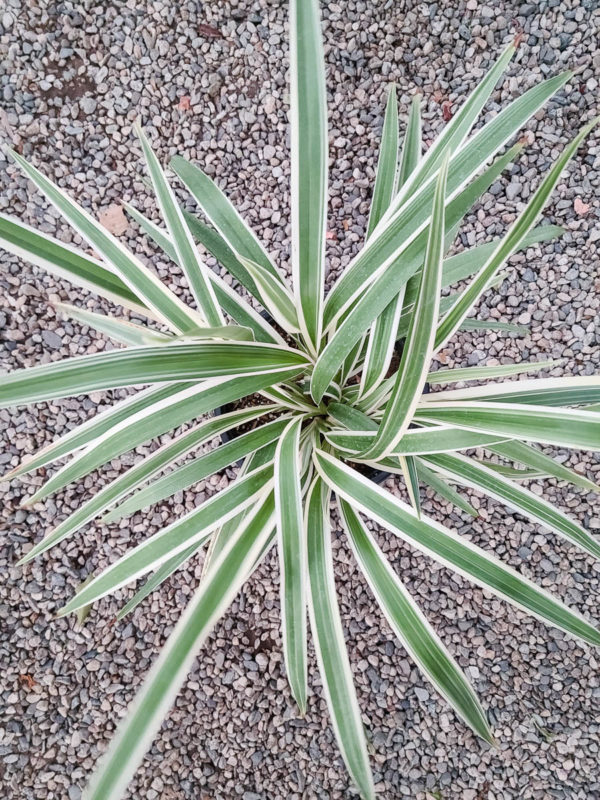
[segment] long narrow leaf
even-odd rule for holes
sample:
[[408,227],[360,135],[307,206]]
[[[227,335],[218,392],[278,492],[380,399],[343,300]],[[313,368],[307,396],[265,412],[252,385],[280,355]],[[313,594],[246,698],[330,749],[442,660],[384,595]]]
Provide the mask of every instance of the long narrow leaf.
[[202,325],[202,319],[161,283],[157,277],[149,270],[112,235],[104,228],[86,211],[71,200],[64,192],[18,154],[13,151],[8,151],[15,162],[27,176],[78,232],[111,266],[119,275],[134,294],[156,313],[158,317],[171,327],[180,332]]
[[410,594],[399,579],[375,541],[373,536],[367,531],[358,515],[347,502],[342,500],[339,504],[342,519],[356,558],[377,601],[394,632],[420,669],[464,721],[482,738],[491,743],[495,743],[485,714],[470,684],[429,623]]
[[210,342],[198,343],[174,343],[167,346],[147,346],[102,352],[20,370],[3,375],[0,385],[0,407],[26,404],[91,392],[103,389],[170,381],[179,382],[240,374],[261,373],[292,368],[299,372],[308,364],[306,357],[298,351],[274,345],[252,342]]
[[[374,320],[400,291],[407,281],[422,265],[426,246],[425,230],[404,251],[402,257],[390,259],[379,277],[372,281],[367,290],[345,318],[319,356],[314,369],[311,384],[311,392],[315,400],[319,400],[348,353]],[[497,160],[453,200],[448,203],[445,214],[446,222],[446,231],[452,230],[472,205],[521,149],[522,145],[517,144]]]
[[592,412],[562,408],[546,408],[533,405],[466,401],[453,403],[424,403],[417,410],[415,416],[416,420],[448,424],[454,426],[484,433],[496,434],[500,437],[521,439],[527,441],[590,450],[600,450],[600,419]]
[[178,256],[177,261],[184,270],[189,286],[207,325],[212,326],[224,325],[224,321],[208,276],[207,268],[198,255],[193,239],[179,206],[174,193],[167,181],[159,162],[140,126],[136,125],[136,129],[143,151],[158,203]]
[[372,460],[387,456],[393,451],[407,429],[426,381],[432,354],[435,332],[435,324],[438,314],[441,286],[441,274],[443,259],[444,217],[444,207],[448,161],[446,159],[439,173],[425,258],[419,289],[395,384],[375,440],[362,457]]
[[404,138],[396,182],[396,193],[401,190],[415,170],[421,159],[422,140],[421,127],[420,104],[420,95],[416,94],[413,98],[411,105]]
[[[432,175],[426,184],[413,193],[407,189],[411,181],[407,182],[401,195],[406,191],[406,202],[402,202],[397,212],[389,219],[385,216],[364,248],[346,269],[329,294],[324,309],[324,324],[327,330],[352,302],[363,294],[367,285],[375,280],[388,263],[397,259],[418,233],[427,225],[435,186],[435,181]],[[542,105],[570,78],[572,73],[566,72],[533,87],[484,125],[452,158],[448,175],[448,194],[451,198],[465,186],[493,155],[510,140],[531,115]],[[415,180],[419,179],[419,170],[414,170]]]
[[277,522],[279,558],[281,574],[281,610],[284,657],[291,691],[303,715],[306,709],[307,683],[306,574],[307,566],[306,542],[302,513],[302,500],[300,480],[300,435],[303,418],[291,420],[282,434],[276,451],[274,464],[275,488],[274,492]]
[[474,460],[459,454],[438,454],[424,457],[425,461],[431,464],[444,475],[466,486],[481,490],[490,496],[505,503],[518,512],[542,524],[596,557],[600,559],[600,544],[584,529],[547,501]]
[[291,173],[292,257],[292,271],[294,290],[298,303],[299,321],[306,343],[313,352],[318,352],[321,334],[325,263],[325,235],[327,216],[327,183],[328,151],[327,118],[324,59],[320,25],[318,0],[290,0],[290,55]]
[[[252,330],[257,341],[283,343],[282,339],[267,321],[259,314],[236,292],[221,278],[213,271],[209,271],[208,276],[213,285],[216,297],[220,305],[231,318],[235,320],[241,325],[248,327]],[[174,245],[167,231],[161,228],[130,205],[125,204],[126,210],[169,258],[178,264],[178,256]],[[253,294],[260,299],[260,295],[246,269],[232,252],[232,260],[225,258],[225,265],[229,272],[235,277]],[[190,229],[199,241],[205,241],[206,237],[200,239],[198,233],[198,227],[201,223],[186,212],[183,213]],[[219,254],[223,258],[222,248],[215,248]],[[227,248],[226,242],[222,247]]]
[[93,312],[64,303],[58,303],[55,308],[68,317],[88,326],[92,327],[120,343],[125,345],[138,346],[173,342],[173,336],[131,322],[127,320]]
[[309,606],[312,632],[324,690],[339,746],[346,765],[364,800],[375,800],[375,792],[369,762],[364,730],[344,641],[343,629],[336,597],[329,520],[329,493],[324,482],[317,477],[311,486],[306,502],[305,524],[307,533],[308,566],[310,581],[310,599]]
[[600,645],[600,632],[580,615],[497,559],[461,536],[428,518],[423,517],[419,520],[411,508],[396,497],[382,489],[323,451],[317,450],[315,454],[315,463],[320,474],[336,493],[358,510],[366,514],[393,533],[455,571],[537,617],[595,645]]
[[50,274],[66,280],[137,313],[154,319],[154,314],[122,280],[119,276],[109,269],[101,262],[76,248],[39,231],[14,218],[0,213],[0,247],[45,270]]
[[199,650],[217,621],[235,597],[262,548],[272,528],[273,503],[271,495],[254,513],[237,533],[196,592],[152,668],[138,696],[121,725],[88,788],[86,800],[104,800],[121,796],[143,757],[182,684]]
[[59,612],[59,616],[67,615],[81,607],[92,603],[154,569],[195,543],[205,540],[210,532],[245,508],[254,503],[271,488],[273,470],[271,465],[267,465],[246,475],[204,502],[193,511],[145,540],[128,552],[82,588]]
[[490,451],[510,460],[519,462],[531,468],[539,470],[560,480],[568,482],[589,491],[600,492],[600,487],[582,475],[531,446],[524,443],[512,440],[485,446]]
[[[184,456],[209,438],[226,429],[226,425],[236,424],[231,420],[226,421],[222,418],[203,422],[173,440],[142,460],[101,489],[89,500],[80,506],[52,531],[21,560],[23,564],[71,535],[142,483],[148,480],[175,460]],[[192,463],[204,465],[204,473],[200,477],[205,477],[235,461],[235,455],[228,461],[231,450],[223,454],[223,447],[218,450],[195,459]],[[234,412],[239,424],[256,417],[257,413],[238,414]]]
[[177,492],[182,491],[254,452],[277,440],[287,425],[288,419],[275,420],[234,438],[208,453],[198,456],[192,461],[175,469],[142,489],[123,502],[103,519],[106,523],[131,514],[139,510],[155,504]]
[[513,224],[492,255],[438,326],[435,343],[436,349],[440,349],[459,327],[462,321],[487,287],[490,280],[501,266],[515,251],[537,220],[556,185],[564,169],[584,139],[597,123],[599,118],[597,118],[583,128],[580,132],[564,150],[531,199],[524,210]]
[[[78,453],[63,467],[50,478],[42,488],[43,496],[47,496],[89,473],[96,468],[145,442],[218,407],[259,391],[274,381],[285,379],[290,373],[280,372],[249,376],[243,375],[222,379],[212,379],[198,384],[194,384],[142,408],[130,417],[125,418],[96,439],[84,450]],[[38,498],[42,492],[37,492]]]

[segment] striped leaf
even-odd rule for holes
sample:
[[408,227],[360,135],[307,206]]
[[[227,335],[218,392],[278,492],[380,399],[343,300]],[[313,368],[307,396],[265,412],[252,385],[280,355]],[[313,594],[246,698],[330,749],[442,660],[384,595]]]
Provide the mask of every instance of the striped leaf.
[[[398,115],[396,89],[393,84],[389,92],[385,115],[376,179],[367,230],[367,239],[389,206],[396,191],[398,167]],[[369,337],[361,378],[359,396],[367,396],[385,375],[394,352],[395,336],[402,307],[402,293],[391,302],[374,322]],[[410,120],[403,153],[409,164],[412,157],[412,152],[406,153],[407,148],[411,152],[412,142],[406,143],[410,138]]]
[[160,210],[171,236],[177,255],[177,260],[183,269],[193,295],[207,325],[214,326],[223,325],[224,321],[215,296],[213,288],[209,279],[207,267],[200,259],[191,234],[179,206],[174,193],[167,181],[159,162],[150,145],[139,123],[135,128],[139,137]]
[[234,377],[223,379],[214,379],[189,386],[143,408],[110,428],[95,440],[84,450],[79,452],[63,467],[51,477],[29,502],[33,502],[51,494],[122,454],[157,436],[167,432],[216,408],[258,391],[273,380],[286,378],[286,374],[281,372],[273,374]]
[[194,510],[134,547],[85,586],[60,610],[59,616],[64,616],[113,592],[157,567],[194,544],[204,541],[212,530],[221,525],[240,511],[254,503],[270,489],[273,470],[271,465],[266,465],[241,478],[203,503]]
[[146,408],[183,390],[191,388],[194,384],[169,384],[149,387],[130,396],[101,411],[83,423],[65,433],[41,449],[34,455],[27,458],[13,470],[5,475],[6,478],[11,478],[40,468],[74,452],[105,433],[115,426]]
[[599,492],[600,488],[597,484],[545,454],[530,445],[513,440],[490,445],[486,445],[486,449],[505,458],[522,463],[528,467],[541,471],[545,474],[570,483],[589,491]]
[[447,390],[429,395],[422,402],[444,403],[459,401],[467,401],[529,404],[546,406],[577,405],[585,405],[600,401],[600,375],[574,376],[528,380],[515,382],[507,382],[463,389]]
[[408,334],[404,346],[395,384],[385,410],[382,422],[374,441],[367,451],[361,454],[363,458],[373,460],[390,455],[408,428],[426,380],[432,355],[441,288],[441,273],[443,260],[444,208],[448,161],[447,158],[439,172],[425,258],[417,297]]
[[264,502],[258,505],[252,515],[238,532],[197,590],[174,629],[127,715],[119,727],[87,790],[86,800],[102,800],[121,797],[183,683],[200,648],[247,578],[249,569],[255,561],[272,529],[273,515],[273,503],[271,494]]
[[437,454],[424,457],[425,462],[433,465],[438,472],[466,486],[481,490],[491,497],[505,503],[514,510],[541,524],[600,559],[600,546],[591,535],[550,503],[534,494],[527,489],[502,476],[488,467],[460,454]]
[[327,114],[323,46],[321,36],[318,0],[290,0],[290,71],[291,175],[292,261],[292,273],[300,326],[307,345],[315,354],[319,350],[322,324],[322,312],[325,266],[325,234],[327,218],[327,183],[328,151]]
[[478,274],[474,278],[453,307],[439,324],[435,342],[436,350],[440,350],[457,329],[486,288],[496,272],[521,244],[523,239],[536,222],[556,185],[564,169],[580,145],[596,124],[600,118],[597,118],[583,128],[580,132],[564,150],[529,202]]
[[43,269],[52,275],[68,281],[137,313],[153,318],[153,313],[123,281],[120,277],[98,260],[73,247],[34,229],[20,221],[4,214],[0,213],[0,247]]
[[396,181],[398,162],[398,112],[396,87],[392,84],[389,90],[384,119],[376,176],[367,228],[367,238],[369,237],[389,206],[396,191]]
[[306,535],[303,523],[300,463],[300,435],[303,418],[291,420],[281,435],[274,459],[275,499],[280,570],[281,611],[284,657],[291,690],[303,716],[306,710],[307,682],[306,575]]
[[419,478],[414,456],[399,456],[398,459],[405,482],[410,501],[412,506],[420,518],[421,510]]
[[524,577],[455,532],[425,517],[419,519],[410,507],[322,450],[315,450],[315,461],[318,471],[333,490],[357,510],[366,514],[393,533],[441,563],[520,608],[547,622],[592,644],[600,645],[600,632],[581,616]]
[[172,381],[177,382],[244,374],[261,374],[289,369],[291,374],[300,372],[309,364],[303,353],[284,347],[254,342],[210,342],[199,343],[175,343],[167,345],[136,347],[97,353],[16,371],[2,376],[0,388],[0,407],[20,405],[112,388]]
[[[196,456],[194,460],[175,469],[142,489],[123,502],[103,519],[106,524],[118,518],[131,515],[137,511],[153,505],[178,492],[186,489],[207,477],[235,463],[239,460],[277,440],[288,424],[288,419],[272,421],[220,445],[216,449],[205,454]],[[265,413],[266,406],[260,406],[254,411],[253,418]]]
[[421,480],[430,487],[433,491],[471,516],[477,517],[478,513],[474,507],[464,498],[459,493],[434,471],[427,468],[420,459],[417,468],[418,474]]
[[[440,425],[435,427],[411,429],[406,432],[395,448],[394,455],[398,456],[417,455],[442,452],[451,452],[479,447],[489,447],[502,440],[502,437],[467,430],[447,425]],[[333,429],[324,433],[326,440],[339,450],[353,455],[353,459],[359,451],[365,449],[374,438],[374,433],[370,431]]]
[[[236,257],[242,256],[260,265],[276,279],[280,277],[266,251],[252,230],[245,222],[219,187],[196,165],[179,156],[171,158],[170,166],[190,192],[206,216],[214,226],[222,239]],[[193,226],[191,219],[186,217],[194,232],[202,242],[201,229]],[[247,287],[245,282],[241,281]]]
[[[346,269],[329,294],[324,309],[324,325],[328,329],[340,316],[352,301],[363,294],[367,285],[375,280],[388,263],[398,258],[418,233],[424,229],[428,223],[435,187],[435,177],[431,175],[428,181],[413,193],[411,188],[412,180],[407,182],[395,201],[400,204],[397,212],[388,219],[386,214],[366,245]],[[564,73],[533,87],[490,120],[452,157],[448,174],[448,195],[453,198],[483,167],[489,159],[513,137],[524,123],[571,77],[571,73]],[[420,180],[420,168],[413,173],[415,182]]]
[[309,491],[306,501],[305,523],[307,535],[308,569],[310,584],[309,607],[312,633],[325,695],[340,749],[349,772],[364,800],[375,800],[375,792],[370,768],[364,731],[348,658],[345,646],[341,619],[336,597],[329,520],[329,493],[324,482],[320,478],[316,478]]
[[413,98],[411,105],[404,138],[396,182],[396,193],[401,190],[415,170],[421,159],[422,142],[420,108],[420,95],[416,94]]
[[172,336],[123,319],[93,312],[64,303],[58,303],[55,308],[69,318],[76,320],[84,325],[92,327],[121,344],[134,346],[138,346],[173,342]]
[[71,200],[64,192],[18,154],[13,151],[8,151],[11,157],[24,173],[59,211],[72,226],[108,263],[135,295],[156,314],[159,319],[176,331],[181,332],[201,325],[203,320],[160,282],[158,278],[149,270],[111,234],[86,211]]
[[490,743],[495,743],[486,717],[473,689],[460,669],[420,610],[417,604],[395,573],[371,534],[365,528],[358,515],[347,502],[342,500],[339,504],[342,521],[356,558],[380,607],[394,632],[420,669],[444,698],[477,735]]
[[[61,523],[42,539],[19,563],[25,563],[71,535],[127,494],[165,468],[174,461],[186,455],[208,439],[235,424],[230,415],[225,415],[216,420],[212,419],[202,423],[176,438],[140,461],[129,470],[119,476],[100,490],[89,500],[81,505]],[[216,451],[196,458],[192,464],[202,463],[206,471],[202,478],[230,464],[236,458],[227,459],[230,451],[223,453],[223,447]],[[232,413],[238,425],[257,417],[265,407],[260,407],[260,411],[252,413]]]
[[416,420],[448,424],[470,430],[493,434],[506,438],[515,438],[527,441],[590,450],[600,450],[600,421],[594,412],[561,408],[546,408],[533,405],[466,401],[453,403],[424,403],[417,410],[415,416]]
[[[403,251],[401,259],[397,254],[386,262],[380,275],[368,272],[370,286],[365,292],[363,286],[360,299],[340,324],[317,360],[312,376],[311,393],[317,402],[348,353],[375,319],[399,292],[409,279],[422,266],[426,244],[426,229],[409,245],[404,240],[401,246]],[[517,144],[498,159],[452,200],[447,205],[445,213],[447,231],[452,230],[464,215],[521,149],[522,145]]]
[[117,621],[121,620],[135,609],[148,596],[154,591],[201,548],[204,544],[204,540],[199,541],[186,550],[179,553],[159,566],[153,574],[149,576],[143,585],[125,605],[120,610],[116,616]]
[[[209,271],[208,276],[213,286],[215,294],[220,305],[227,314],[238,323],[252,330],[257,341],[283,343],[282,339],[267,321],[250,306],[247,302],[213,271]],[[168,232],[158,226],[130,205],[124,204],[127,211],[167,256],[178,264],[178,254]],[[223,241],[223,247],[213,247],[219,254],[229,272],[241,282],[251,293],[260,298],[258,291],[247,271],[232,252],[232,261],[226,257],[231,252]],[[191,215],[184,211],[184,216],[192,233],[200,241],[206,241],[198,237],[198,227],[202,224]],[[201,230],[209,230],[206,225]],[[224,256],[222,251],[226,248]]]
[[535,372],[545,369],[550,369],[560,364],[562,360],[549,360],[534,362],[523,362],[512,364],[504,364],[480,367],[470,367],[438,370],[434,372],[430,372],[427,377],[427,382],[440,385],[462,381],[482,381],[487,379],[507,376],[527,372]]

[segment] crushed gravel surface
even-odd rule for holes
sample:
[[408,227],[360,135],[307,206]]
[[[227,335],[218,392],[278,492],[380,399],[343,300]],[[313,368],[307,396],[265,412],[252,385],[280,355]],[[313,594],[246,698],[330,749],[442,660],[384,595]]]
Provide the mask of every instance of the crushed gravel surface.
[[[174,152],[198,161],[213,175],[284,266],[289,259],[286,2],[272,1],[60,3],[5,0],[0,13],[0,140],[11,143],[96,215],[125,198],[156,217],[131,124],[140,116],[164,164]],[[375,777],[381,798],[487,799],[599,798],[600,688],[598,653],[500,602],[382,533],[378,539],[483,698],[500,744],[497,751],[479,743],[418,673],[380,615],[342,537],[336,532],[337,585],[356,684],[372,748]],[[423,96],[424,136],[428,142],[515,33],[523,32],[522,44],[486,111],[490,113],[541,79],[571,67],[579,70],[564,90],[526,127],[530,145],[520,159],[487,193],[459,236],[459,248],[502,233],[581,122],[599,112],[600,14],[597,0],[541,0],[531,3],[348,1],[323,3],[329,92],[331,179],[328,253],[332,275],[348,262],[364,235],[387,84],[395,80],[403,118],[415,90]],[[18,557],[93,491],[150,449],[144,446],[30,511],[18,506],[44,480],[41,472],[10,484],[2,482],[0,701],[0,795],[5,798],[78,800],[89,773],[200,578],[199,559],[180,571],[121,624],[112,624],[130,589],[97,603],[83,628],[73,619],[51,619],[81,581],[147,534],[226,486],[235,473],[226,471],[150,511],[109,527],[96,524],[22,569],[14,565]],[[355,797],[336,747],[311,649],[309,710],[299,719],[282,670],[277,565],[271,557],[216,628],[129,789],[128,797],[146,800],[248,800]],[[594,133],[563,177],[545,217],[566,227],[565,236],[513,258],[504,281],[479,305],[479,318],[518,322],[531,328],[527,336],[461,333],[439,356],[447,366],[555,358],[566,359],[551,375],[599,372],[600,137]],[[4,253],[0,254],[2,368],[6,370],[104,349],[108,342],[92,330],[63,319],[51,305],[62,300],[109,313],[110,305]],[[425,510],[511,563],[594,619],[599,619],[600,567],[553,536],[473,492],[468,494],[481,515],[474,521],[427,494]],[[115,392],[0,413],[6,446],[0,454],[3,471],[124,393]],[[79,240],[0,154],[0,208],[66,241]],[[600,528],[597,497],[547,481],[545,494],[596,533]],[[129,225],[121,238],[186,297],[181,276]],[[599,457],[563,451],[562,460],[600,480]]]

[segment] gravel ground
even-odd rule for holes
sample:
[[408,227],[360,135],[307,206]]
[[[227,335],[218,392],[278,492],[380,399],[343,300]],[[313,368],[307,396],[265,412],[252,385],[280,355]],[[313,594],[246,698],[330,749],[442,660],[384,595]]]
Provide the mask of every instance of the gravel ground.
[[[199,161],[213,174],[284,265],[289,251],[288,199],[286,3],[276,1],[191,3],[32,3],[7,0],[0,16],[0,138],[14,144],[88,208],[99,214],[123,197],[155,213],[145,189],[131,122],[140,115],[164,162],[174,151]],[[588,648],[514,610],[382,534],[380,541],[484,699],[501,746],[494,752],[469,733],[417,673],[377,612],[344,542],[336,533],[339,595],[357,687],[371,741],[377,786],[384,798],[600,798],[598,771],[600,696],[597,655]],[[327,46],[332,179],[329,254],[332,272],[348,261],[363,237],[387,83],[396,80],[403,115],[414,91],[422,92],[427,140],[517,30],[525,33],[518,54],[488,108],[493,110],[540,79],[572,66],[581,71],[528,127],[531,144],[519,162],[490,190],[460,236],[466,245],[503,231],[548,165],[584,119],[598,112],[600,14],[597,0],[429,3],[351,0],[327,5],[324,24]],[[44,504],[24,512],[17,504],[44,480],[38,473],[3,489],[0,609],[3,721],[0,727],[0,780],[3,798],[78,798],[89,772],[198,581],[200,562],[183,569],[120,625],[112,621],[129,590],[99,603],[83,628],[70,618],[53,621],[51,617],[89,573],[107,563],[148,532],[227,485],[231,471],[206,482],[126,525],[96,526],[22,569],[14,566],[17,557],[82,499],[136,459],[130,454]],[[277,566],[271,558],[247,587],[210,639],[130,789],[128,797],[169,800],[355,797],[335,745],[311,651],[311,694],[307,718],[299,719],[282,672]],[[600,139],[594,134],[562,181],[546,217],[567,227],[565,237],[512,259],[507,279],[481,304],[478,315],[530,325],[527,337],[462,334],[439,356],[444,365],[559,357],[566,362],[551,374],[598,372]],[[2,254],[3,369],[104,349],[105,339],[58,316],[50,303],[65,300],[108,312],[109,305]],[[590,560],[534,526],[471,493],[481,516],[474,522],[427,496],[425,511],[449,523],[597,620],[600,571]],[[101,395],[0,414],[8,445],[0,457],[5,469],[112,400]],[[73,234],[0,156],[0,208],[70,242]],[[600,528],[595,498],[549,482],[546,494],[593,530]],[[130,225],[122,237],[175,286],[182,281]],[[564,461],[600,478],[600,460],[563,451]]]

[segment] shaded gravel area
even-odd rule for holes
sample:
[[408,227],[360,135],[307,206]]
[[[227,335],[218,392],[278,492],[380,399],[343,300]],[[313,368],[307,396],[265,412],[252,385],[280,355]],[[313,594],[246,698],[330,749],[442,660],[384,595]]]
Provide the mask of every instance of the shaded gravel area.
[[[0,17],[0,140],[12,143],[96,215],[124,198],[155,215],[131,125],[139,114],[164,163],[175,151],[203,163],[285,266],[289,258],[286,3],[265,0],[197,3],[33,3],[5,0]],[[459,722],[415,669],[381,618],[341,536],[335,532],[337,582],[349,649],[382,799],[599,798],[600,688],[597,652],[507,606],[382,533],[379,541],[482,696],[499,740],[498,751],[482,744]],[[121,624],[112,623],[130,590],[98,602],[83,628],[73,619],[51,619],[81,581],[146,535],[228,484],[234,473],[228,470],[150,511],[109,527],[96,524],[23,569],[14,561],[67,512],[151,448],[143,447],[30,511],[18,506],[44,480],[41,472],[11,485],[2,481],[0,704],[0,795],[6,798],[78,800],[87,776],[198,581],[201,561],[188,564]],[[596,0],[429,3],[351,0],[328,4],[324,12],[330,109],[331,197],[329,256],[332,273],[348,262],[364,235],[387,82],[396,81],[403,116],[415,90],[423,94],[425,136],[428,141],[516,31],[524,32],[518,54],[488,107],[489,114],[539,80],[570,66],[580,71],[526,130],[531,145],[470,216],[456,246],[472,245],[503,231],[578,126],[598,111],[600,13]],[[216,629],[130,787],[128,797],[149,800],[355,798],[337,751],[311,649],[309,711],[299,719],[282,668],[276,559],[270,557]],[[550,374],[592,374],[599,370],[600,138],[593,134],[561,182],[545,217],[566,226],[565,236],[513,258],[502,285],[487,294],[478,315],[530,326],[528,336],[462,333],[439,356],[449,366],[557,357],[566,360]],[[51,304],[64,300],[109,313],[109,305],[3,253],[0,257],[2,368],[7,370],[109,347],[94,331],[61,319]],[[492,551],[597,620],[600,567],[536,526],[469,492],[481,515],[475,522],[428,495],[424,510]],[[0,454],[2,471],[123,394],[117,392],[0,413],[6,445]],[[0,208],[68,242],[76,238],[0,154]],[[597,497],[547,481],[546,495],[594,531],[600,529]],[[186,297],[181,277],[130,225],[121,237]],[[600,480],[600,459],[564,451],[561,460]]]

